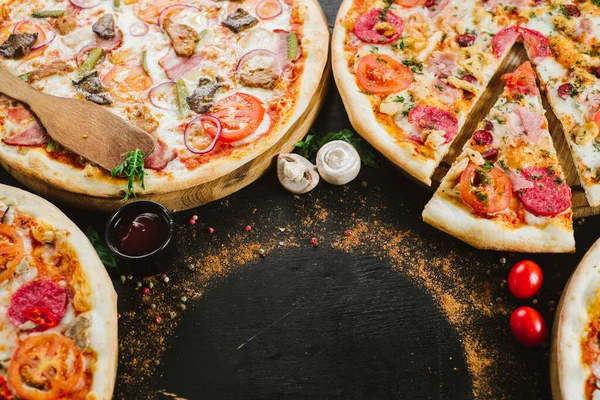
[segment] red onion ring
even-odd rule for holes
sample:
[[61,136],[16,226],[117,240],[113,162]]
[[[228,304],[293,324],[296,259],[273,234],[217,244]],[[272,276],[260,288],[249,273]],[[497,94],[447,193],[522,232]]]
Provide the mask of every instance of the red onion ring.
[[24,19],[17,23],[13,28],[12,34],[17,34],[17,31],[20,26],[26,23],[29,23],[37,27],[44,32],[46,39],[43,43],[36,45],[32,46],[31,50],[35,50],[39,49],[48,45],[56,38],[57,34],[54,28],[49,22],[45,21],[39,21],[47,26],[47,30],[44,29],[39,25],[28,19]]
[[[283,9],[281,4],[279,0],[263,0],[259,2],[255,9],[257,16],[262,19],[271,19],[276,17],[281,14]],[[277,7],[273,11],[269,10],[270,5]]]
[[[209,152],[214,149],[215,146],[222,133],[222,127],[221,123],[218,118],[210,115],[200,115],[189,122],[185,129],[184,134],[184,143],[187,149],[191,152],[195,154],[204,154]],[[198,121],[203,122],[201,121],[208,120],[215,124],[217,129],[217,132],[209,146],[202,150],[198,150],[194,148],[188,143],[190,127]]]
[[[85,61],[87,57],[87,52],[94,48],[98,47],[99,46],[91,45],[86,45],[80,49],[76,56],[76,62],[78,66],[81,66]],[[99,63],[104,60],[105,56],[105,54],[100,61],[99,62]]]
[[149,28],[147,24],[143,22],[138,22],[131,25],[129,31],[131,35],[135,37],[139,37],[143,36],[147,34],[149,30]]
[[102,0],[88,0],[90,1],[82,0],[69,0],[70,3],[75,6],[83,9],[92,8],[100,4]]
[[268,50],[264,49],[255,49],[257,50],[252,50],[247,53],[241,57],[236,66],[236,71],[246,62],[250,59],[257,56],[266,56],[271,57],[274,61],[278,69],[277,73],[281,77],[282,69],[279,58],[276,54]]
[[172,81],[168,81],[157,85],[150,90],[148,94],[149,99],[152,105],[157,108],[165,110],[176,110],[179,108],[175,105],[172,107],[165,107],[160,104],[158,97],[164,89],[168,86],[174,86],[177,84]]
[[198,7],[182,4],[176,4],[169,6],[162,10],[159,15],[158,19],[158,23],[159,27],[163,28],[163,23],[165,19],[167,16],[167,14],[175,9],[180,8],[184,9],[185,8],[190,8],[195,10],[199,12],[201,11]]

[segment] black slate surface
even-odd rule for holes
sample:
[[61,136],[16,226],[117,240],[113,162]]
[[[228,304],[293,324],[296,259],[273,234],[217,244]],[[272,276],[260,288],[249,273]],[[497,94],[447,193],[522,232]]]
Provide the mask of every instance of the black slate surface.
[[[148,318],[151,299],[142,297],[136,281],[149,282],[137,277],[122,283],[119,272],[110,271],[119,296],[119,312],[130,315],[120,321],[121,352],[115,399],[344,398],[459,399],[481,398],[549,399],[548,348],[526,349],[516,344],[509,333],[507,313],[497,312],[470,320],[471,326],[452,325],[440,302],[446,290],[455,297],[472,290],[476,298],[492,299],[491,309],[511,310],[525,304],[536,306],[552,326],[552,301],[556,301],[567,279],[588,247],[597,239],[598,218],[588,218],[583,225],[576,224],[577,255],[517,255],[476,250],[424,224],[419,216],[431,193],[410,181],[380,157],[380,169],[363,168],[359,178],[343,189],[322,183],[313,193],[297,199],[280,188],[273,171],[249,187],[224,200],[177,215],[178,255],[166,271],[172,282],[158,285],[149,296],[160,294],[175,304],[183,291],[194,287],[199,271],[189,271],[187,265],[220,247],[235,253],[245,239],[270,246],[265,258],[255,257],[239,267],[230,259],[231,273],[198,286],[203,296],[187,302],[187,308],[170,321],[166,315],[158,331],[149,329],[156,323]],[[359,244],[344,252],[331,245],[342,240],[344,230],[356,226],[357,221],[408,233],[404,241],[415,257],[386,257],[385,240]],[[545,271],[545,284],[536,302],[514,300],[501,285],[512,263],[524,257],[537,261]],[[422,280],[410,274],[421,260],[425,268],[441,258],[449,258],[457,279],[440,280],[444,290],[427,290]],[[315,125],[318,131],[325,132],[350,127],[337,91],[332,84],[325,107]],[[491,351],[491,363],[472,374],[465,351],[465,331],[480,339],[482,353]],[[101,231],[107,217],[64,207],[64,211],[84,229],[90,225]],[[331,26],[340,0],[321,0]],[[154,343],[157,335],[164,335],[164,351],[145,347],[144,343]],[[0,181],[18,186],[4,171]],[[139,368],[142,361],[158,360],[146,369]],[[187,222],[194,213],[200,218],[194,227]],[[313,235],[320,240],[316,248],[309,243]],[[208,226],[216,228],[213,236],[206,233]],[[506,266],[498,262],[501,256],[508,259]],[[244,226],[252,225],[252,232],[245,233]],[[307,217],[318,222],[302,224]],[[477,299],[466,310],[477,308]],[[295,245],[287,246],[293,233]],[[132,337],[140,338],[140,342],[127,341]],[[277,231],[286,225],[286,232]]]

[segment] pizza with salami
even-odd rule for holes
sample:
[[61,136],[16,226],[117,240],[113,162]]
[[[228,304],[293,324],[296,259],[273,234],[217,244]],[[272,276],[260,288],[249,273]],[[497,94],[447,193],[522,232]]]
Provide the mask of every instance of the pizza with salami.
[[600,7],[596,1],[510,0],[503,2],[495,0],[345,0],[340,8],[333,36],[332,51],[334,75],[353,126],[388,158],[418,180],[430,185],[432,174],[461,130],[473,107],[515,42],[522,42],[535,68],[543,90],[562,125],[589,202],[593,206],[600,205],[600,141],[599,137],[600,111],[600,59],[598,49],[600,34]]
[[571,190],[566,182],[552,142],[536,82],[536,76],[529,61],[502,77],[506,84],[504,91],[458,157],[423,212],[423,219],[428,223],[478,248],[495,249],[507,249],[523,252],[575,252],[575,246],[572,223]]
[[113,390],[117,364],[117,319],[116,296],[107,272],[87,238],[60,210],[41,198],[12,187],[0,185],[0,326],[0,398],[29,400],[78,399],[111,399]]
[[[179,190],[217,179],[251,160],[275,144],[305,112],[322,77],[327,60],[329,31],[317,0],[246,0],[242,1],[184,0],[7,0],[0,3],[0,67],[6,68],[39,90],[57,96],[79,98],[99,104],[154,136],[157,144],[153,153],[145,158],[144,185],[146,194]],[[125,181],[68,151],[50,139],[27,108],[10,98],[1,97],[0,105],[0,161],[26,175],[34,177],[63,190],[95,196],[122,197]],[[139,181],[135,189],[143,190]]]

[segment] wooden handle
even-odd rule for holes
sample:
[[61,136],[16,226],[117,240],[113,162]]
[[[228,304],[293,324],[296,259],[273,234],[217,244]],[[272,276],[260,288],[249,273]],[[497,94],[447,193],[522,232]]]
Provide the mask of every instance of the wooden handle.
[[40,93],[22,80],[5,69],[0,67],[0,92],[16,100],[29,104],[37,97]]

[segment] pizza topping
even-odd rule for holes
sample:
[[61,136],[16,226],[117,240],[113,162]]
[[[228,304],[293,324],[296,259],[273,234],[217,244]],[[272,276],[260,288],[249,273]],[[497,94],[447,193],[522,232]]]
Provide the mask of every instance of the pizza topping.
[[456,52],[443,51],[434,51],[431,55],[429,59],[427,60],[427,64],[431,69],[436,76],[441,77],[448,77],[453,75],[458,65],[458,56]]
[[168,163],[177,157],[177,153],[175,149],[169,149],[168,147],[162,140],[158,139],[156,143],[155,147],[153,151],[144,161],[144,167],[150,169],[158,171],[162,170],[166,167]]
[[537,31],[521,27],[519,27],[519,31],[523,38],[524,45],[527,50],[529,56],[535,64],[539,64],[545,58],[551,56],[550,50],[550,46],[548,40],[544,35]]
[[63,75],[73,71],[74,67],[70,64],[64,61],[60,60],[56,60],[47,64],[43,64],[37,69],[32,71],[27,74],[27,79],[29,83],[31,83],[43,78],[53,75]]
[[282,30],[276,30],[275,32],[279,33],[282,40],[280,41],[281,45],[280,47],[284,47],[285,53],[283,52],[287,57],[287,62],[296,61],[300,58],[302,53],[299,39],[297,35],[293,32],[289,32]]
[[165,71],[168,78],[172,80],[176,80],[194,70],[206,59],[202,53],[196,53],[188,59],[177,56],[174,50],[172,50],[159,60],[159,64]]
[[66,35],[68,34],[77,28],[77,19],[76,21],[77,10],[69,6],[65,11],[63,15],[51,21],[56,31],[62,35]]
[[96,22],[92,25],[92,29],[94,33],[95,33],[101,38],[105,40],[110,40],[114,38],[116,34],[115,28],[114,17],[110,14],[105,14]]
[[473,135],[473,140],[476,144],[481,145],[488,145],[492,143],[493,141],[493,137],[491,133],[486,130],[477,130]]
[[388,44],[393,42],[400,37],[404,29],[404,23],[402,19],[391,11],[378,8],[374,8],[367,13],[360,16],[355,22],[353,32],[359,39],[365,42],[375,44]]
[[75,342],[79,350],[85,351],[89,345],[89,333],[88,329],[90,326],[90,321],[85,315],[81,315],[76,318],[66,330],[65,335],[73,339]]
[[110,96],[105,90],[100,81],[97,71],[92,71],[81,78],[72,82],[77,92],[84,96],[85,99],[101,105],[111,105],[113,102]]
[[35,124],[22,132],[2,139],[2,142],[8,145],[19,146],[25,146],[32,147],[45,145],[49,142],[49,138],[47,134],[43,128],[39,125]]
[[171,110],[173,111],[178,109],[177,104],[177,93],[175,89],[176,83],[171,81],[167,81],[169,82],[164,82],[156,86],[150,90],[148,95],[151,103],[154,107],[166,110]]
[[258,3],[255,10],[258,17],[262,19],[271,19],[276,17],[282,13],[283,9],[281,4],[279,0],[263,0]]
[[136,104],[131,108],[126,108],[126,116],[129,122],[146,132],[151,133],[157,130],[159,126],[159,122],[152,114],[150,110],[146,105],[140,104]]
[[598,136],[600,132],[597,122],[591,121],[583,125],[575,127],[572,131],[571,135],[573,139],[576,144],[584,146],[592,144]]
[[535,95],[538,93],[536,82],[536,76],[529,61],[527,61],[520,66],[512,73],[503,74],[502,78],[506,83],[506,88],[513,89],[516,94]]
[[472,75],[470,74],[466,74],[462,76],[461,79],[471,84],[473,84],[477,82],[477,79]]
[[577,6],[572,4],[568,4],[564,5],[561,5],[561,10],[565,16],[570,17],[577,17],[581,16],[581,12]]
[[[540,137],[543,135],[545,128],[543,127],[545,120],[544,116],[527,108],[518,105],[513,108],[513,113],[509,115],[508,121],[515,133],[520,134],[524,132],[532,142],[537,143]],[[516,115],[516,118],[512,117]]]
[[68,295],[66,289],[49,280],[35,281],[23,285],[13,294],[8,312],[8,317],[12,324],[18,327],[29,321],[31,321],[37,324],[35,331],[43,331],[57,325],[65,315],[68,303]]
[[180,57],[190,57],[194,53],[199,36],[198,32],[191,27],[185,24],[173,23],[168,17],[163,23],[163,27],[167,33],[171,41],[172,46],[176,54]]
[[[222,133],[222,127],[220,121],[212,115],[201,115],[189,122],[184,131],[184,142],[187,149],[194,154],[204,154],[213,150]],[[216,132],[212,137],[208,132],[209,128],[212,132]]]
[[276,84],[280,77],[282,72],[277,55],[267,50],[260,49],[258,50],[253,50],[243,56],[239,61],[236,68],[237,72],[237,77],[239,81],[243,86],[252,87],[258,87],[268,89],[272,89]]
[[56,33],[53,27],[49,22],[45,21],[40,21],[38,24],[34,23],[30,20],[22,20],[15,25],[13,31],[14,34],[22,34],[27,33],[31,34],[35,33],[37,34],[37,38],[31,50],[36,50],[44,47],[51,43],[56,37]]
[[2,266],[0,274],[0,282],[3,282],[12,276],[13,273],[16,268],[21,262],[24,256],[24,244],[23,239],[16,229],[11,226],[4,224],[0,224],[0,265]]
[[400,0],[396,2],[402,6],[402,7],[409,8],[417,7],[425,4],[426,6],[426,1],[428,0]]
[[294,194],[303,194],[308,192],[316,187],[320,179],[315,166],[308,160],[298,154],[290,153],[283,153],[278,156],[277,161],[277,173],[279,181],[285,189]]
[[[100,63],[104,60],[106,54],[102,48],[90,45],[82,47],[79,51],[76,57],[76,64],[82,68],[78,71],[80,75],[89,71],[93,69]],[[83,64],[88,64],[83,68]]]
[[450,2],[450,0],[427,0],[425,4],[425,6],[429,9],[429,13],[430,17],[434,17],[438,15],[444,11],[444,10]]
[[117,28],[114,37],[108,40],[100,38],[96,38],[96,46],[101,48],[108,52],[112,51],[118,48],[122,45],[123,39],[123,35],[122,31]]
[[454,115],[446,111],[436,107],[424,105],[417,105],[409,111],[408,122],[415,124],[422,129],[433,129],[443,131],[445,132],[446,144],[451,142],[458,132],[458,121]]
[[578,93],[574,86],[570,83],[566,83],[559,86],[557,90],[559,97],[563,99],[563,100],[567,100],[570,97],[572,97]]
[[216,93],[224,86],[218,78],[214,81],[207,78],[200,78],[198,85],[191,95],[186,98],[186,100],[190,108],[195,112],[201,114],[208,112],[213,105]]
[[8,380],[19,398],[46,400],[68,397],[73,392],[84,373],[84,363],[82,353],[77,349],[73,340],[65,336],[54,333],[44,333],[36,335],[29,335],[21,342],[15,351],[8,369]]
[[334,185],[344,185],[355,179],[360,171],[361,165],[361,161],[360,156],[355,148],[348,142],[341,140],[334,140],[323,145],[319,150],[317,154],[316,161],[317,168],[320,175],[327,182]]
[[464,203],[474,211],[485,214],[492,214],[500,212],[507,208],[512,197],[512,187],[511,182],[507,175],[499,168],[490,163],[478,166],[470,161],[461,176],[460,183],[460,194]]
[[152,84],[152,79],[147,75],[142,66],[137,65],[133,66],[125,65],[115,65],[102,79],[102,83],[115,92],[120,93],[118,94],[129,93],[142,92],[150,88]]
[[258,19],[250,15],[248,12],[241,8],[238,8],[235,12],[229,15],[222,23],[222,25],[228,28],[234,32],[234,33],[238,33],[244,30],[248,29],[252,27],[258,23]]
[[84,9],[91,8],[95,7],[100,4],[102,0],[69,0],[70,3],[75,6]]
[[140,37],[143,36],[148,33],[149,29],[149,25],[145,23],[140,21],[135,23],[130,26],[129,32],[132,36],[136,37]]
[[520,34],[517,27],[514,26],[500,30],[492,39],[491,42],[492,51],[497,58],[501,58],[505,53],[516,41],[520,36]]
[[529,189],[534,187],[534,183],[526,179],[519,173],[518,173],[511,169],[507,170],[513,186],[513,191],[518,191],[524,189]]
[[468,33],[464,33],[456,36],[456,41],[459,45],[461,47],[468,47],[474,44],[476,40],[476,36],[474,34]]
[[486,160],[496,160],[498,157],[499,153],[499,149],[497,148],[491,148],[486,150],[482,153],[482,157]]
[[[227,143],[235,142],[243,139],[255,132],[262,122],[265,114],[265,110],[258,98],[248,94],[239,92],[222,99],[214,106],[211,114],[221,122],[222,130],[220,141]],[[213,137],[217,136],[218,130],[213,125],[205,126],[206,131]]]
[[9,388],[6,380],[4,377],[0,376],[0,386],[1,388],[0,393],[0,397],[4,400],[13,400],[14,398]]
[[383,94],[385,95],[399,92],[409,87],[413,81],[413,73],[409,67],[402,64],[390,56],[381,54],[369,54],[361,59],[358,64],[356,71],[359,87],[366,92],[374,94]]
[[60,17],[64,15],[64,10],[40,10],[32,13],[31,16],[33,18],[56,18]]
[[31,52],[33,46],[36,42],[38,37],[38,33],[25,33],[21,34],[10,34],[6,40],[0,47],[0,53],[3,57],[8,58],[21,58],[27,55]]
[[533,187],[521,189],[518,192],[519,197],[525,208],[533,214],[537,216],[547,216],[551,217],[560,214],[571,207],[571,190],[567,183],[558,176],[552,166],[547,168],[537,167],[524,168],[521,172],[522,177],[533,183]]

